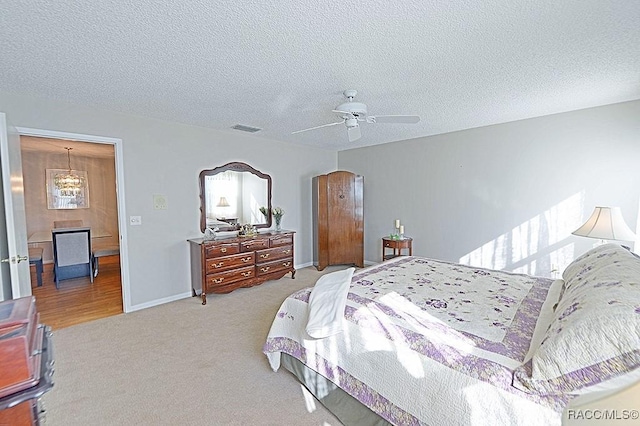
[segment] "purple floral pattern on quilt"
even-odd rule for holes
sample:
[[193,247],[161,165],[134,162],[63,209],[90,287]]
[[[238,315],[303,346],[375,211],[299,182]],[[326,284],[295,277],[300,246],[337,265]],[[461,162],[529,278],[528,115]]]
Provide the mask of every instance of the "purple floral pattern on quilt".
[[[548,279],[495,271],[415,257],[405,257],[354,273],[345,313],[346,321],[357,325],[359,329],[390,342],[398,339],[412,351],[477,380],[488,383],[507,392],[560,412],[569,400],[565,397],[528,394],[512,386],[513,369],[476,354],[475,350],[482,350],[505,356],[521,364],[529,348],[536,322],[552,281]],[[386,419],[395,424],[420,424],[413,415],[390,403],[375,389],[368,386],[328,359],[320,358],[315,352],[310,356],[298,338],[269,337],[264,347],[264,353],[285,352],[299,359],[335,383]],[[308,303],[311,289],[302,289],[289,298]],[[282,321],[288,321],[285,301],[277,318]]]
[[377,268],[354,274],[348,299],[358,305],[377,304],[386,314],[401,318],[403,313],[394,311],[385,301],[391,292],[425,312],[421,320],[428,322],[430,327],[455,330],[457,334],[473,341],[478,347],[522,361],[527,352],[540,310],[553,280],[525,275],[496,271],[422,258],[406,257],[396,263],[384,264]]

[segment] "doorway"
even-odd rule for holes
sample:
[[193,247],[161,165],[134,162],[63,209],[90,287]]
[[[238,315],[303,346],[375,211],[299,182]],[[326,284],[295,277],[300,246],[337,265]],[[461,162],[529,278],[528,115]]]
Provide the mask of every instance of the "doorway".
[[[32,267],[32,293],[44,300],[41,304],[47,307],[63,306],[70,318],[76,310],[78,319],[54,320],[61,326],[71,325],[75,323],[112,315],[130,310],[126,238],[124,222],[124,198],[122,144],[121,139],[24,128],[17,128],[21,141],[28,241],[30,247],[42,247],[44,264],[43,287],[36,287],[35,268]],[[79,219],[87,226],[100,230],[100,243],[114,245],[120,249],[120,254],[99,258],[99,272],[94,282],[100,285],[91,285],[89,277],[65,280],[57,291],[53,279],[52,249],[50,242],[37,242],[33,234],[49,235],[54,220]],[[48,190],[45,170],[67,168],[88,172],[88,196],[87,205],[76,209],[56,209],[47,203]],[[108,294],[108,300],[103,299],[101,303],[90,303]],[[108,291],[100,290],[101,284],[108,285]],[[55,303],[57,297],[62,299]]]

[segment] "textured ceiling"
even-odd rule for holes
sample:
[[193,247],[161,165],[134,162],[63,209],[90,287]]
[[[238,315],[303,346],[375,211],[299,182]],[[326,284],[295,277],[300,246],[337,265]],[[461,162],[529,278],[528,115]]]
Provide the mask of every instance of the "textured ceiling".
[[[118,0],[87,1],[0,0],[0,90],[57,98],[111,110],[235,132],[229,128],[238,123],[263,129],[256,136],[337,150],[401,140],[636,99],[640,99],[640,0],[462,0],[449,2],[432,0],[347,2],[304,0],[292,2],[269,0],[204,1]],[[413,114],[422,116],[419,124],[362,124],[362,139],[348,143],[346,128],[340,125],[292,135],[294,131],[339,120],[331,110],[343,101],[343,89],[358,89],[357,101],[367,104],[370,115]]]

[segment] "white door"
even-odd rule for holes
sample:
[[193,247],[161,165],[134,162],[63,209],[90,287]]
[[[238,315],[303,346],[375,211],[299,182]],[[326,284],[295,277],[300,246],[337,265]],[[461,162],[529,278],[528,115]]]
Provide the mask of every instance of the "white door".
[[28,258],[28,250],[26,230],[26,222],[22,168],[20,145],[20,137],[16,130],[7,122],[5,113],[0,113],[0,164],[2,181],[3,205],[0,211],[0,227],[4,228],[0,233],[0,261],[0,300],[13,299],[31,295],[31,285]]

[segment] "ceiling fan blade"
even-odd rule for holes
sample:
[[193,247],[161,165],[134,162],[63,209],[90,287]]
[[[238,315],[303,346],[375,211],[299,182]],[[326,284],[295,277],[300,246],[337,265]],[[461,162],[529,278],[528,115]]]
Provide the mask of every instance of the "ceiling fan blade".
[[349,116],[350,117],[354,117],[353,113],[349,111],[336,110],[332,110],[333,113],[341,114],[345,114]]
[[367,116],[367,123],[399,123],[414,124],[420,122],[420,117],[415,115],[381,115],[377,116]]
[[349,142],[352,142],[361,138],[361,131],[359,126],[356,126],[352,127],[348,127],[348,136]]
[[346,121],[344,120],[340,122],[330,123],[314,127],[296,131],[292,132],[292,134],[294,134],[304,132],[311,130],[319,129],[320,128],[332,126],[342,124]]

